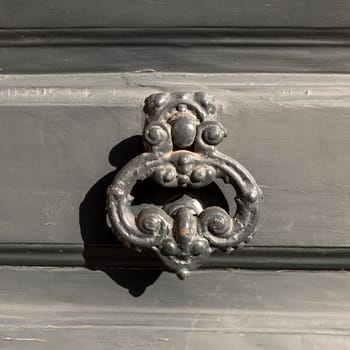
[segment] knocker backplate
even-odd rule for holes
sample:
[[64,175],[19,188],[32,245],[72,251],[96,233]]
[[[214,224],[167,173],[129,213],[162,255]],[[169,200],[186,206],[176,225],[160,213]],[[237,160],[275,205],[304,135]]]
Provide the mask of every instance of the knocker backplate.
[[[225,252],[230,252],[250,240],[255,232],[259,216],[259,209],[262,197],[262,193],[252,176],[241,164],[216,150],[216,146],[226,137],[226,129],[217,120],[215,103],[212,98],[202,93],[162,93],[149,96],[145,101],[144,111],[146,115],[143,137],[146,152],[133,159],[119,171],[108,189],[107,204],[108,222],[112,230],[125,246],[139,250],[146,248],[153,249],[168,268],[176,272],[177,276],[183,279],[207,260],[212,252],[219,249]],[[197,189],[205,192],[210,184],[220,179],[234,187],[236,207],[234,215],[230,216],[228,212],[219,206],[204,206],[200,199],[183,189]],[[136,215],[131,206],[134,199],[131,194],[136,183],[150,178],[158,185],[157,192],[171,187],[179,190],[161,205],[146,204]]]

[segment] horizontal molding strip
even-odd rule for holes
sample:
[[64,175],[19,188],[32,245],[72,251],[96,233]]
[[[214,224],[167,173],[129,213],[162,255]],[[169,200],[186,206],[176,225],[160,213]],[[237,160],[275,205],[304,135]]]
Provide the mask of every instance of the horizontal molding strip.
[[[0,75],[0,104],[10,106],[45,105],[66,105],[70,106],[83,105],[123,106],[129,108],[139,108],[143,103],[144,97],[157,91],[170,90],[185,90],[196,91],[200,88],[211,93],[215,90],[215,95],[220,104],[225,105],[225,101],[239,101],[243,100],[255,101],[257,96],[270,104],[272,100],[285,105],[310,105],[320,107],[350,106],[350,74],[308,74],[228,73],[224,74],[190,73],[186,74],[153,72],[143,72],[124,73],[74,74],[52,74],[48,75],[40,74],[26,75],[14,74]],[[142,89],[142,95],[137,91]]]
[[0,29],[0,47],[77,46],[174,46],[178,47],[195,46],[206,46],[210,47],[221,46],[336,46],[350,46],[350,28],[230,28],[210,27],[202,28],[147,27],[143,28],[73,28],[51,29]]
[[332,28],[328,29],[316,28],[210,28],[148,28],[142,28],[50,29],[0,29],[0,73],[5,74],[89,73],[146,71],[193,73],[236,73],[240,72],[279,73],[350,73],[350,28]]
[[[139,253],[122,247],[118,245],[90,244],[85,245],[81,244],[22,244],[0,243],[0,265],[13,266],[50,266],[69,267],[86,266],[92,268],[112,267],[117,268],[162,268],[161,264],[152,252],[146,251]],[[267,247],[246,247],[238,250],[231,254],[215,253],[201,269],[233,268],[260,269],[280,269],[335,270],[350,270],[350,247]]]

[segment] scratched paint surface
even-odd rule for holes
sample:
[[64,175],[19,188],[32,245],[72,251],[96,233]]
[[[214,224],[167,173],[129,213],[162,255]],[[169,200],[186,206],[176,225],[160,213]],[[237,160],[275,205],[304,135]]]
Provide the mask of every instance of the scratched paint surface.
[[217,271],[205,272],[195,272],[189,281],[179,282],[173,274],[141,271],[116,271],[107,273],[81,269],[0,268],[0,279],[6,282],[0,291],[0,349],[63,349],[74,349],[78,346],[87,349],[103,348],[108,350],[117,348],[130,349],[211,349],[216,346],[222,349],[232,349],[232,343],[243,349],[310,349],[327,350],[333,346],[342,350],[350,347],[350,308],[348,293],[350,280],[348,273],[340,272]]
[[142,73],[138,74],[92,75],[57,75],[47,79],[43,77],[3,76],[0,80],[0,161],[0,196],[2,204],[0,211],[0,243],[82,243],[82,203],[90,205],[88,215],[91,219],[99,212],[99,222],[88,221],[93,226],[89,241],[102,243],[110,241],[109,233],[102,233],[99,224],[105,221],[103,212],[105,183],[99,186],[105,177],[134,155],[137,150],[142,151],[142,145],[135,135],[140,135],[143,123],[142,107],[144,97],[161,89],[192,90],[200,88],[215,96],[221,106],[220,118],[228,128],[229,135],[220,148],[225,153],[244,164],[254,175],[265,195],[258,233],[250,245],[291,246],[349,246],[350,201],[349,160],[350,136],[349,99],[350,81],[347,76],[327,75],[302,75],[236,74],[221,75]]

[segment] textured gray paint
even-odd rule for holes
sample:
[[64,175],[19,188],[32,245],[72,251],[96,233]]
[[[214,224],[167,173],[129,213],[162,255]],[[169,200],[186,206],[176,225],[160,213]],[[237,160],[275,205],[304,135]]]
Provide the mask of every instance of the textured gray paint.
[[5,74],[60,73],[123,72],[148,71],[202,73],[266,72],[277,73],[285,72],[298,73],[350,73],[350,50],[348,45],[340,45],[316,46],[301,45],[295,46],[273,45],[265,45],[252,47],[237,45],[222,47],[214,45],[203,46],[181,45],[157,46],[149,45],[127,46],[129,45],[103,46],[103,40],[100,46],[43,46],[34,48],[30,46],[18,47],[0,47],[0,71]]
[[[2,243],[47,243],[114,242],[104,224],[104,189],[113,178],[105,176],[143,150],[139,138],[126,139],[141,134],[143,119],[141,111],[144,98],[153,92],[164,90],[194,90],[198,87],[216,96],[222,106],[221,121],[228,126],[229,137],[219,149],[252,169],[265,194],[261,223],[254,245],[282,246],[349,246],[350,199],[349,180],[350,163],[348,153],[350,140],[349,95],[350,81],[348,75],[233,75],[188,75],[146,73],[142,74],[104,75],[2,76],[0,80],[0,161],[0,195],[2,205],[0,209],[0,239]],[[83,239],[79,224],[79,213],[82,227]]]
[[345,27],[350,25],[350,3],[346,0],[339,0],[332,2],[328,0],[300,0],[296,1],[288,0],[234,0],[179,0],[175,1],[165,0],[152,1],[148,0],[130,0],[126,3],[121,0],[101,0],[97,2],[89,0],[37,0],[33,3],[25,0],[2,0],[0,6],[0,27],[7,28],[18,28],[29,27],[33,28],[82,27],[155,26],[174,26],[221,27],[225,26],[248,27]]
[[100,272],[76,269],[0,268],[0,279],[5,282],[0,291],[0,349],[63,349],[75,349],[80,346],[86,349],[133,349],[137,347],[145,349],[211,349],[215,346],[221,349],[232,349],[232,345],[244,349],[314,349],[327,350],[333,347],[342,350],[349,349],[350,305],[348,295],[350,281],[348,273],[339,273],[226,271],[196,272],[191,279],[180,283],[173,275],[165,273],[138,271],[112,271]]

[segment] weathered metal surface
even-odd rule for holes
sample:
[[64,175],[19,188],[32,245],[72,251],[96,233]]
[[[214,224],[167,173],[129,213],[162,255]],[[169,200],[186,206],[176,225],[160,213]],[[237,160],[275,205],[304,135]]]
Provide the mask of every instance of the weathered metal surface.
[[[213,99],[204,93],[162,93],[152,95],[145,100],[146,121],[143,133],[146,152],[133,159],[119,171],[108,190],[107,199],[108,222],[113,231],[125,246],[140,250],[147,248],[153,249],[165,264],[177,273],[178,278],[184,279],[189,275],[189,271],[198,268],[216,248],[228,253],[250,240],[254,233],[257,225],[262,194],[254,179],[242,165],[216,150],[216,146],[226,137],[226,131],[221,123],[217,121],[217,110]],[[222,179],[236,190],[236,211],[232,219],[225,210],[217,206],[209,206],[203,209],[203,204],[191,193],[183,189],[192,188],[205,190],[212,183],[217,179]],[[178,192],[161,205],[146,205],[135,215],[132,211],[131,205],[134,199],[131,193],[136,183],[150,178],[160,186],[156,191],[162,191],[161,187],[180,188]]]

